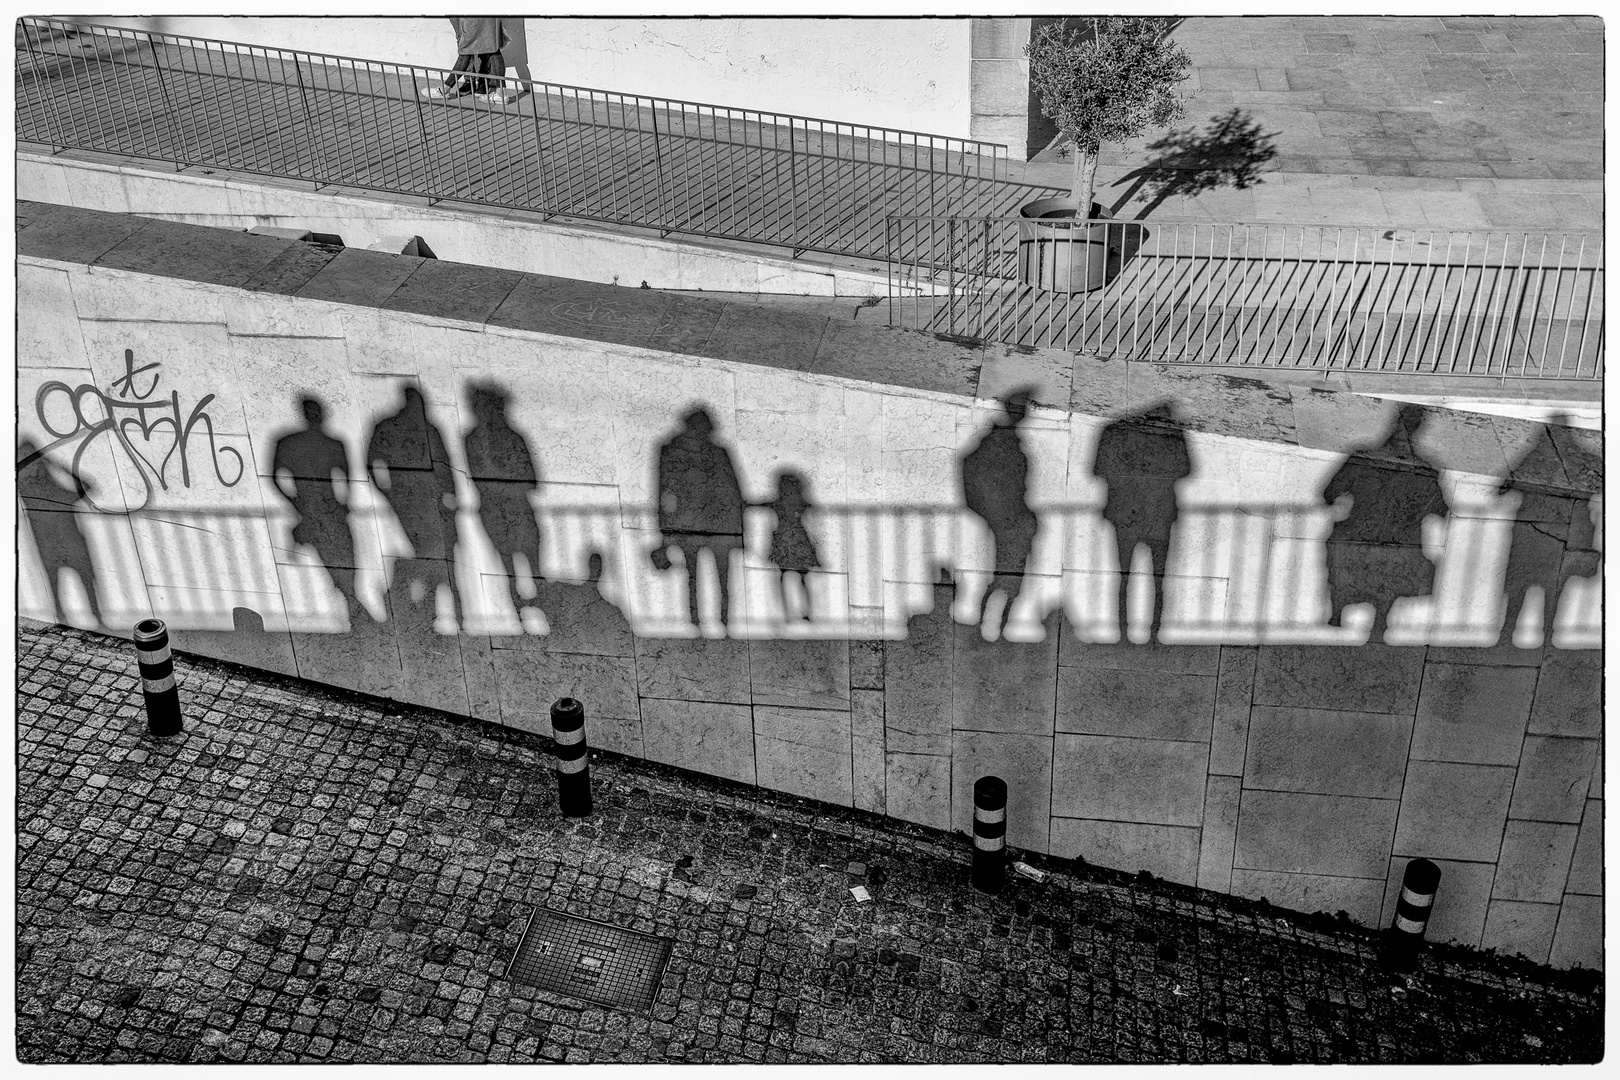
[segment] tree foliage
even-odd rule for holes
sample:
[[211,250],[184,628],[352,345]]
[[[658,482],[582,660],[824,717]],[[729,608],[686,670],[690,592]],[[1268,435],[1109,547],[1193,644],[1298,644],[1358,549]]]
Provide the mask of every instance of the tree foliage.
[[1093,18],[1084,30],[1059,23],[1044,27],[1024,49],[1030,61],[1030,76],[1041,97],[1042,111],[1082,152],[1095,153],[1101,142],[1123,142],[1180,118],[1184,109],[1176,88],[1187,76],[1192,62],[1179,45],[1168,38],[1166,25],[1160,19],[1139,17]]

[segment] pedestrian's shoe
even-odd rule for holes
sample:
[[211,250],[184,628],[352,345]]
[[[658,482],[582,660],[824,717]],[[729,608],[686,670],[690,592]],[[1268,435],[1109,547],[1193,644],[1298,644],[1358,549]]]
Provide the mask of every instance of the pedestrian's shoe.
[[492,103],[500,104],[504,105],[507,100],[504,90],[497,89],[486,94],[475,95],[480,99]]
[[422,88],[421,93],[422,98],[440,100],[460,96],[467,91],[459,86],[451,87],[439,84]]

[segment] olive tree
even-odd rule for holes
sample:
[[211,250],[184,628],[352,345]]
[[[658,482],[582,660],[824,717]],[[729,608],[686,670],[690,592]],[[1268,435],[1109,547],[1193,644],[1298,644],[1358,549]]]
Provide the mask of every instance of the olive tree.
[[1060,129],[1073,154],[1074,172],[1071,193],[1079,218],[1090,215],[1100,143],[1123,142],[1181,117],[1184,107],[1176,88],[1187,78],[1191,60],[1178,44],[1168,38],[1170,22],[1152,17],[1092,17],[1079,27],[1057,23],[1042,28],[1024,48],[1030,63],[1030,79],[1040,96],[1043,114]]

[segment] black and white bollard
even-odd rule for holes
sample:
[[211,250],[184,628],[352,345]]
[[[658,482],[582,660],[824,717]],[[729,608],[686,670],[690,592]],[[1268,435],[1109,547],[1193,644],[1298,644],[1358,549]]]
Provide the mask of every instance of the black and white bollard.
[[1407,863],[1393,921],[1387,935],[1389,963],[1398,968],[1407,968],[1414,961],[1428,924],[1441,874],[1440,868],[1430,860],[1418,858]]
[[162,620],[153,618],[141,621],[134,627],[133,638],[136,647],[148,721],[148,731],[152,736],[165,737],[181,733],[182,725],[177,688],[166,626]]
[[579,817],[590,815],[592,809],[583,706],[579,700],[564,697],[555,702],[550,711],[556,757],[555,768],[558,782],[560,810],[564,816]]
[[1003,888],[1005,881],[1005,847],[1007,784],[995,775],[978,778],[974,786],[974,847],[971,876],[974,888],[987,893],[997,893]]

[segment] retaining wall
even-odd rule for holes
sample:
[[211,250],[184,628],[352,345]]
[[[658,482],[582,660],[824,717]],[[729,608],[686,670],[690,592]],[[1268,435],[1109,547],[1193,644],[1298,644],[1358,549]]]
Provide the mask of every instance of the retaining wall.
[[[48,451],[18,471],[30,527],[21,531],[21,613],[90,626],[86,592],[68,572],[54,597],[43,567],[83,536],[102,629],[120,633],[149,613],[169,621],[178,647],[539,731],[551,701],[568,693],[585,700],[593,745],[942,828],[968,829],[973,779],[992,772],[1009,781],[1009,843],[1376,924],[1388,921],[1407,859],[1434,858],[1445,872],[1430,934],[1564,965],[1601,963],[1600,435],[1482,415],[1397,407],[1371,398],[1038,351],[974,347],[919,334],[674,296],[34,204],[19,204],[19,436]],[[706,408],[750,504],[725,623],[704,568],[700,630],[687,620],[685,551],[659,570],[657,459],[694,405]],[[772,542],[779,477],[791,469],[806,478],[813,620],[786,619]],[[347,477],[346,558],[310,532],[316,502],[294,503],[275,474],[316,442],[336,450]],[[1137,549],[1127,633],[1118,625],[1116,533],[1168,538],[1161,627],[1151,639],[1152,561]],[[1386,637],[1371,643],[1367,604],[1330,626],[1329,561],[1358,568],[1353,596],[1395,588]],[[1023,527],[1031,546],[1005,631],[991,590],[998,559],[988,520],[1010,550]],[[1503,630],[1504,577],[1558,594],[1553,614]],[[469,429],[492,430],[491,391],[528,451],[466,451]],[[541,581],[509,580],[501,559],[538,522]],[[404,387],[418,386],[443,448],[408,420],[378,441],[379,422],[405,411]],[[304,395],[320,398],[325,441],[297,443]],[[368,447],[405,468],[385,491],[367,475]],[[977,474],[974,512],[964,509],[964,454],[984,443]],[[1168,402],[1172,416],[1154,428],[1112,422]],[[1427,519],[1387,491],[1442,493]],[[1002,405],[1023,387],[1032,404],[1015,429]],[[1363,511],[1323,495],[1344,474]],[[94,513],[68,478],[74,471],[106,513]],[[410,454],[419,456],[418,496],[406,497]]]

